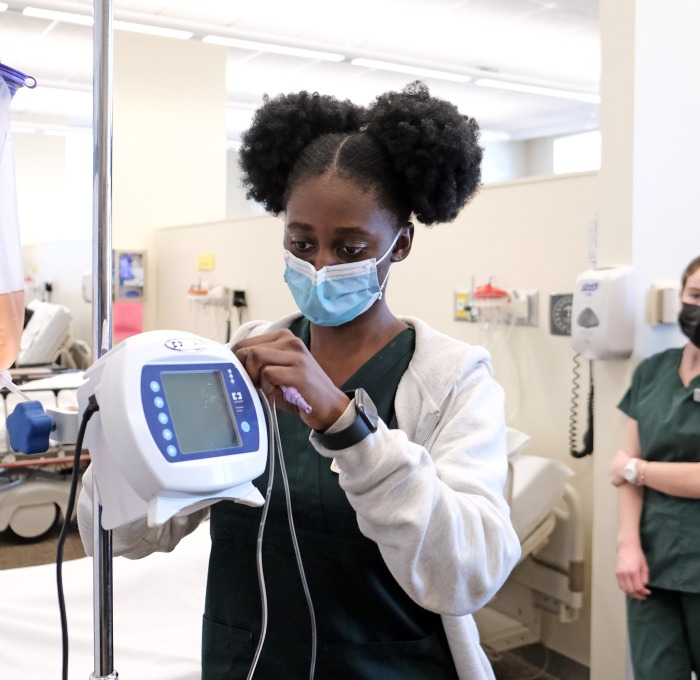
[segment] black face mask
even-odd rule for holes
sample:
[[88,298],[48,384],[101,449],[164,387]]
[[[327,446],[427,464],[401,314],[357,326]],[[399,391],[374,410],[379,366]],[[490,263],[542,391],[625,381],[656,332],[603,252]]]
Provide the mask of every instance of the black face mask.
[[681,311],[678,319],[681,330],[696,347],[700,348],[700,306],[698,305],[683,303]]

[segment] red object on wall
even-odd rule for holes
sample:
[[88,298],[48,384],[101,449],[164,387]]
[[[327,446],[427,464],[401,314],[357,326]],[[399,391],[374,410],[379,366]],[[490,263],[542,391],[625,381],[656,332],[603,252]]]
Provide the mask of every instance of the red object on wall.
[[139,302],[129,302],[115,301],[112,308],[113,314],[113,340],[115,344],[120,341],[132,336],[143,332],[143,303]]

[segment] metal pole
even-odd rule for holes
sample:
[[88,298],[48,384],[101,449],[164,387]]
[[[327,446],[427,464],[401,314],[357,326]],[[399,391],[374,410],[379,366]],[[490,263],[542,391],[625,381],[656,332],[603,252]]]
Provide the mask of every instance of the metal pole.
[[[111,230],[112,120],[113,9],[111,0],[94,0],[93,55],[93,319],[93,356],[96,360],[112,346],[112,237]],[[112,576],[112,534],[101,527],[101,508],[95,484],[93,491],[94,517],[93,599],[94,611],[94,671],[90,676],[91,680],[118,678],[113,666],[113,599]]]

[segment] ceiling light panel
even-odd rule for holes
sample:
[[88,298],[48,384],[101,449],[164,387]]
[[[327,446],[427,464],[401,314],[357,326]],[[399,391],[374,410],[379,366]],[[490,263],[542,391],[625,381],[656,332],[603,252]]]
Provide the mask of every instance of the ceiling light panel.
[[470,81],[472,77],[461,74],[416,66],[378,60],[361,58],[351,59],[351,65],[372,69],[386,70],[404,74],[427,78],[434,78],[461,83],[465,83]]
[[193,37],[193,32],[153,25],[130,22],[119,20],[114,20],[113,25],[114,29],[143,34],[178,39],[189,39]]
[[474,85],[534,95],[566,99],[594,104],[600,103],[600,96],[595,93],[580,92],[540,86],[535,85],[490,79],[480,79],[474,80]]
[[255,41],[245,40],[223,36],[209,35],[202,38],[202,42],[226,46],[253,51],[266,52],[314,60],[336,62],[343,61],[346,57],[342,54],[294,47],[285,45]]
[[93,19],[92,15],[83,14],[46,9],[33,7],[25,7],[22,13],[25,16],[80,25],[89,26],[93,26]]
[[[323,26],[331,32],[322,42],[333,44],[332,27],[345,22],[345,15],[339,22],[337,4],[326,0],[304,0],[300,2],[290,2],[286,0],[256,0],[258,1],[243,3],[247,6],[240,12],[240,17],[226,24],[232,30],[254,33],[260,35],[287,37],[299,37],[318,26]],[[358,12],[354,3],[351,14]],[[363,17],[367,22],[367,15]]]
[[[247,7],[250,3],[242,2],[233,2],[229,0],[207,0],[203,2],[193,2],[193,0],[177,0],[173,2],[163,2],[164,8],[157,13],[164,17],[227,27],[240,19],[245,15]],[[120,1],[120,7],[127,8],[134,11],[144,11],[141,0],[125,3]]]

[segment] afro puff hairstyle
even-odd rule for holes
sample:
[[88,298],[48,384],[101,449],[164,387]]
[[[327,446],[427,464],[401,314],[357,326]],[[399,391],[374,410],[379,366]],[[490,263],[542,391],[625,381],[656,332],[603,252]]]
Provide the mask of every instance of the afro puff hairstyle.
[[240,158],[246,196],[260,203],[273,215],[283,212],[292,189],[307,179],[329,173],[354,181],[362,189],[373,193],[380,204],[396,217],[397,227],[407,222],[412,215],[425,225],[452,221],[480,187],[482,150],[479,144],[479,128],[475,121],[461,114],[453,104],[431,96],[426,86],[417,81],[400,91],[382,94],[366,109],[349,101],[305,91],[265,99],[264,104],[257,110],[250,128],[244,135]]

